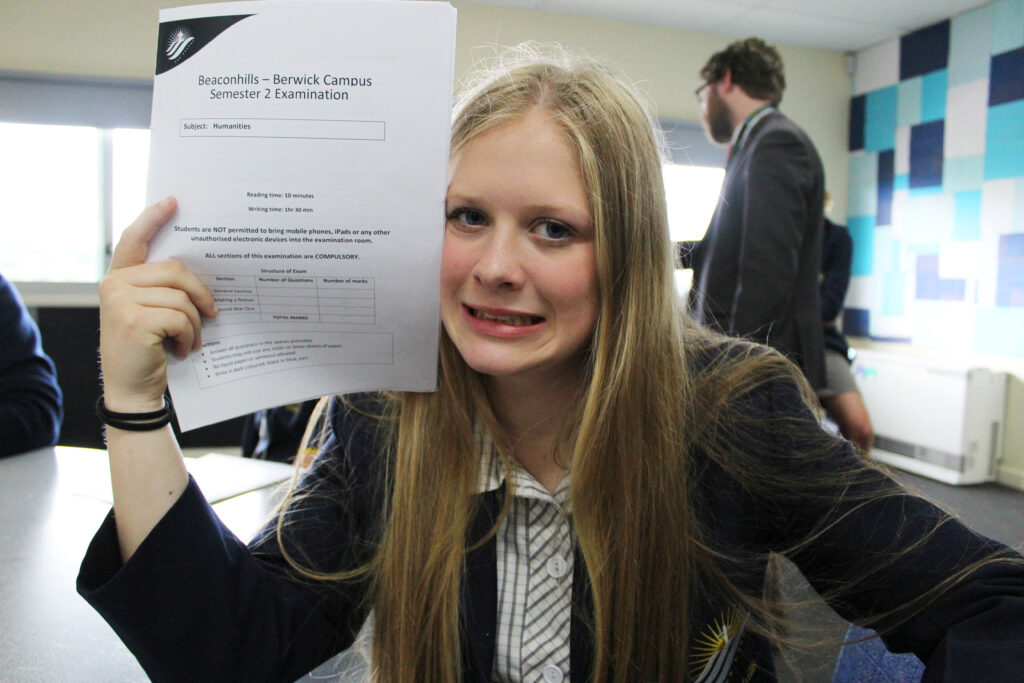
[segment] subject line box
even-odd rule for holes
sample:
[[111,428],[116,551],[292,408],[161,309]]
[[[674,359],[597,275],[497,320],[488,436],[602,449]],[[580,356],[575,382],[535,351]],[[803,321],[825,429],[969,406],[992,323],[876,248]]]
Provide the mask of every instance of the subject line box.
[[204,118],[200,119],[181,119],[180,137],[242,137],[356,140],[381,141],[385,140],[385,121],[377,121],[302,119],[235,119]]

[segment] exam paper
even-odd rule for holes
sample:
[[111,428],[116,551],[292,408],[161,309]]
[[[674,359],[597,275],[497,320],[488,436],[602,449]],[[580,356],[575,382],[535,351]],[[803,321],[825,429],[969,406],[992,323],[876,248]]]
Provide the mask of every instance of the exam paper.
[[443,233],[454,54],[455,11],[448,3],[396,0],[258,0],[161,10],[152,117],[148,201],[176,195],[180,208],[153,240],[149,260],[180,259],[212,289],[220,310],[218,318],[204,321],[202,349],[170,362],[168,380],[181,429],[187,430],[264,408],[337,393],[381,389],[432,391],[436,385],[440,258]]

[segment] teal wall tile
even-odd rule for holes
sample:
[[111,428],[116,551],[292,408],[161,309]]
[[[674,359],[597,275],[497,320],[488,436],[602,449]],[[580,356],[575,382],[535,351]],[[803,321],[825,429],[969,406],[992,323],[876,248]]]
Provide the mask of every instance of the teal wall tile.
[[873,153],[861,152],[856,152],[850,154],[848,213],[852,215],[875,215],[877,211],[878,155]]
[[921,122],[927,122],[945,119],[948,84],[948,74],[946,70],[940,70],[922,76],[921,105]]
[[874,214],[869,215],[851,216],[847,220],[847,227],[854,245],[853,259],[851,265],[851,276],[872,275],[873,269],[874,236],[875,228]]
[[1012,208],[1011,223],[1011,230],[1016,233],[1024,233],[1024,178],[1019,178],[1015,181],[1014,188],[1014,196]]
[[989,107],[987,120],[984,176],[986,180],[1024,176],[1024,99]]
[[937,254],[940,248],[938,242],[932,241],[924,241],[926,242],[904,243],[898,246],[909,256],[915,257],[926,254]]
[[955,211],[953,235],[953,239],[957,241],[977,241],[981,235],[981,190],[976,191],[960,192],[955,194]]
[[972,81],[987,78],[989,65],[991,32],[991,16],[990,7],[986,6],[966,13],[954,18],[951,23],[949,70],[949,85],[953,86]]
[[898,98],[896,122],[897,126],[912,126],[922,122],[922,101],[923,77],[915,77],[899,82],[898,87]]
[[873,243],[872,248],[872,256],[873,260],[872,264],[873,274],[880,275],[895,270],[899,263],[898,252],[894,260],[893,243],[893,229],[890,227],[876,227],[872,234]]
[[894,178],[894,191],[903,190],[907,190],[909,187],[909,174],[897,174]]
[[882,315],[899,317],[904,315],[905,305],[905,300],[906,278],[904,273],[898,271],[885,273],[883,279],[882,306]]
[[990,52],[993,55],[1009,51],[1024,46],[1024,0],[1001,0],[989,6],[991,19],[991,29]]
[[865,125],[865,150],[870,151],[879,151],[893,148],[895,140],[896,118],[898,98],[898,90],[897,85],[867,93],[866,100]]
[[898,223],[894,224],[894,230],[908,246],[923,244],[935,244],[952,239],[954,220],[954,196],[939,192],[925,193],[915,193],[912,189],[902,204]]
[[976,312],[975,323],[974,351],[980,353],[1005,356],[1024,357],[1024,307],[997,306],[995,307],[979,307]]
[[943,166],[943,186],[946,191],[955,193],[976,190],[980,190],[984,177],[985,156],[981,155],[973,155],[971,156],[945,158]]

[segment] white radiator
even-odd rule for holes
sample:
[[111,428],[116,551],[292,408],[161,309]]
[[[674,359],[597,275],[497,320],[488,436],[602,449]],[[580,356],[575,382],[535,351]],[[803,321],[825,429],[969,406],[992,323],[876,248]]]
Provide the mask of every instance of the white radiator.
[[998,462],[1001,457],[1005,414],[1007,375],[974,365],[863,350],[859,350],[852,369],[870,415],[876,436],[871,456],[890,465],[951,484],[974,484],[993,480]]

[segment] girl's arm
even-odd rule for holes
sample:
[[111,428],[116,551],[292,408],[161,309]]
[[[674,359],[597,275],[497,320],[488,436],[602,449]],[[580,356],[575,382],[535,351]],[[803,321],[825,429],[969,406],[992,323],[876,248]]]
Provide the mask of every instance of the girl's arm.
[[[110,270],[100,284],[100,352],[104,390],[104,402],[107,410],[125,413],[141,413],[162,409],[166,386],[167,348],[180,357],[200,346],[201,316],[215,317],[217,311],[211,292],[197,277],[178,262],[145,263],[151,239],[177,209],[176,199],[168,198],[145,209],[125,231],[113,255]],[[108,426],[107,437],[118,539],[123,560],[127,560],[183,492],[189,479],[170,425],[151,431],[126,431]]]

